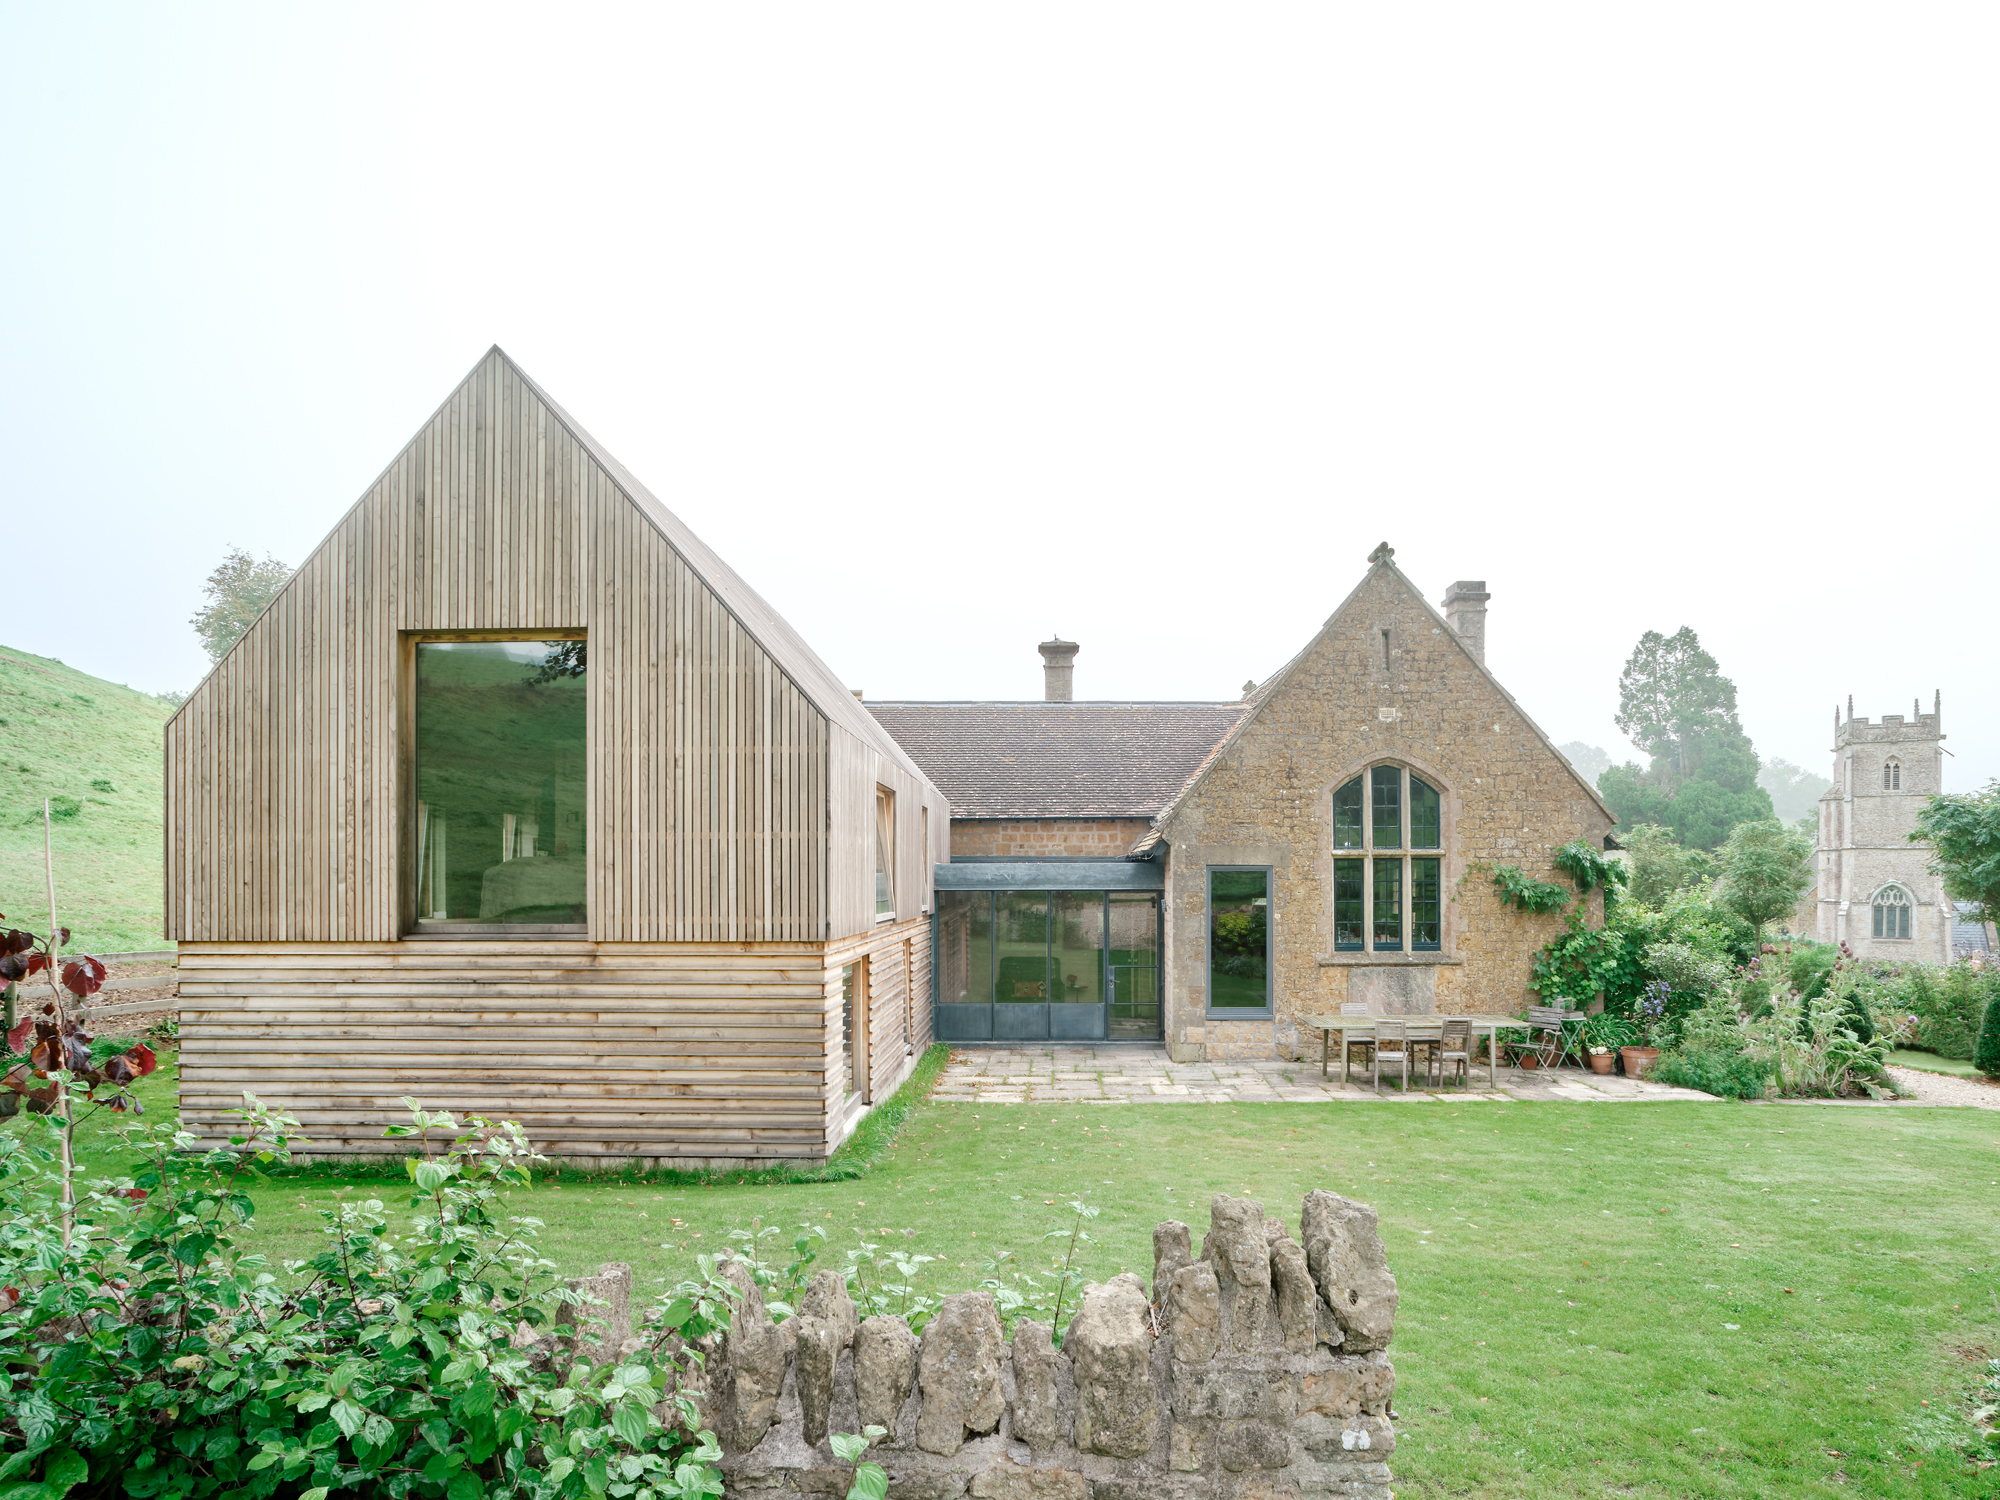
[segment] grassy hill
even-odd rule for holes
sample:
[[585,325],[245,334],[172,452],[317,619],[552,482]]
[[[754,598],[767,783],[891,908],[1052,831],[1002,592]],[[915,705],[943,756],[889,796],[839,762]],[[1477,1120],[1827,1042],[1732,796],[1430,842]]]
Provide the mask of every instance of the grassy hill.
[[99,952],[163,949],[162,729],[173,708],[159,698],[95,678],[56,661],[0,646],[0,907],[11,924],[41,932],[48,924],[43,855],[43,798],[57,799],[53,833],[58,920],[72,929],[74,944]]

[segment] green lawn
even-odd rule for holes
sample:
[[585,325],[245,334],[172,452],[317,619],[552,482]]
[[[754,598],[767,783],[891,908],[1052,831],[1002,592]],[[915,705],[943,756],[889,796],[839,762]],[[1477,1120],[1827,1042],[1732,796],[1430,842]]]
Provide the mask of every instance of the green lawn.
[[[873,1174],[831,1185],[674,1187],[563,1178],[520,1199],[547,1222],[549,1252],[573,1271],[610,1258],[631,1261],[642,1288],[676,1278],[753,1215],[788,1227],[810,1217],[842,1245],[863,1232],[915,1230],[913,1244],[943,1257],[947,1291],[976,1282],[991,1246],[1033,1251],[1072,1195],[1101,1206],[1091,1271],[1150,1270],[1150,1229],[1166,1217],[1205,1227],[1210,1193],[1250,1194],[1292,1220],[1304,1190],[1324,1185],[1375,1204],[1400,1286],[1397,1488],[1405,1496],[1995,1496],[2000,1469],[1977,1470],[1939,1438],[1965,1430],[1960,1399],[2000,1339],[2000,1114],[1979,1111],[1716,1104],[921,1106]],[[261,1239],[272,1255],[303,1255],[335,1184],[303,1178],[259,1189]],[[386,1182],[346,1190],[399,1203]]]
[[0,910],[13,923],[41,932],[48,926],[42,809],[44,798],[67,798],[74,814],[52,823],[59,922],[72,928],[76,948],[106,952],[163,950],[162,729],[172,710],[163,700],[12,648],[0,647]]
[[1931,1052],[1906,1049],[1898,1049],[1891,1052],[1888,1060],[1890,1064],[1918,1070],[1964,1077],[1982,1077],[1971,1062],[1943,1057]]

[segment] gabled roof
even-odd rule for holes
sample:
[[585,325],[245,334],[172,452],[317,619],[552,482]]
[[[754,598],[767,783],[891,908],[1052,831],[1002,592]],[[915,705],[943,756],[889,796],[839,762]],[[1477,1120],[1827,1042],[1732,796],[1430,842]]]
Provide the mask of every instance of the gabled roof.
[[1152,818],[1162,810],[1246,712],[1245,703],[1031,702],[884,702],[865,705],[948,798],[955,818],[1121,817]]
[[769,604],[537,384],[496,344],[488,354],[502,359],[599,464],[757,642],[825,716],[921,776],[921,767],[888,735],[788,621]]
[[1393,549],[1383,541],[1370,556],[1370,569],[1308,643],[1282,668],[1250,695],[1245,713],[1156,819],[1154,830],[1134,848],[1134,855],[1146,854],[1163,839],[1167,822],[1209,775],[1216,761],[1245,734],[1264,706],[1337,626],[1379,568],[1404,588],[1444,636],[1464,654],[1469,664],[1501,695],[1553,758],[1614,824],[1619,820],[1597,792],[1478,658],[1474,656],[1459,635],[1408,578],[1393,563]]

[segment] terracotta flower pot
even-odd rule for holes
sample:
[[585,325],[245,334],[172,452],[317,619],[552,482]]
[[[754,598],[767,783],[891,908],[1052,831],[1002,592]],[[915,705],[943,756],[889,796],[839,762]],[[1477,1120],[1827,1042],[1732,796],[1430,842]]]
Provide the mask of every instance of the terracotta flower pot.
[[1624,1047],[1619,1051],[1627,1077],[1642,1078],[1654,1066],[1659,1056],[1659,1049],[1651,1047]]
[[1590,1069],[1594,1074],[1607,1075],[1613,1073],[1616,1057],[1610,1051],[1600,1053],[1587,1053],[1586,1055]]
[[1515,1061],[1517,1066],[1524,1071],[1533,1071],[1539,1066],[1538,1054],[1531,1052],[1524,1052],[1517,1055]]

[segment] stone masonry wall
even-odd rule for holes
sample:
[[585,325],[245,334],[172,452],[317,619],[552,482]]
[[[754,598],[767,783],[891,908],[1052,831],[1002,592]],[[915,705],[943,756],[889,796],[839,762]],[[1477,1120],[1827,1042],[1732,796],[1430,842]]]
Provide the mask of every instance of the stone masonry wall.
[[954,819],[951,824],[951,853],[954,858],[981,857],[1013,858],[1083,857],[1118,858],[1126,854],[1150,829],[1149,818],[1048,818],[1044,819]]
[[[1599,847],[1613,820],[1507,694],[1479,666],[1409,581],[1385,559],[1370,572],[1167,822],[1166,962],[1169,969],[1167,1039],[1175,1059],[1319,1056],[1319,1036],[1301,1021],[1355,999],[1380,1012],[1513,1012],[1537,999],[1528,989],[1534,953],[1561,932],[1560,916],[1525,914],[1503,902],[1492,884],[1493,867],[1518,864],[1531,878],[1569,883],[1549,862],[1558,847],[1580,837]],[[1332,793],[1346,781],[1383,762],[1407,767],[1443,792],[1444,932],[1441,952],[1386,954],[1335,952],[1332,929]],[[1206,870],[1211,864],[1272,867],[1270,938],[1274,1016],[1237,1020],[1208,1014]],[[1602,922],[1601,893],[1593,893],[1584,907],[1592,926]]]
[[1157,1227],[1151,1287],[1129,1273],[1086,1287],[1059,1349],[1047,1324],[1020,1321],[1008,1340],[990,1292],[949,1296],[919,1337],[897,1317],[859,1319],[837,1272],[819,1273],[792,1318],[774,1325],[745,1265],[726,1263],[744,1304],[689,1389],[723,1446],[726,1496],[845,1495],[852,1471],[832,1455],[828,1434],[887,1428],[867,1457],[887,1469],[890,1500],[1262,1500],[1325,1495],[1389,1500],[1393,1371],[1387,1354],[1398,1297],[1370,1207],[1318,1190],[1306,1196],[1297,1237],[1253,1200],[1216,1196],[1199,1259],[1186,1224]]

